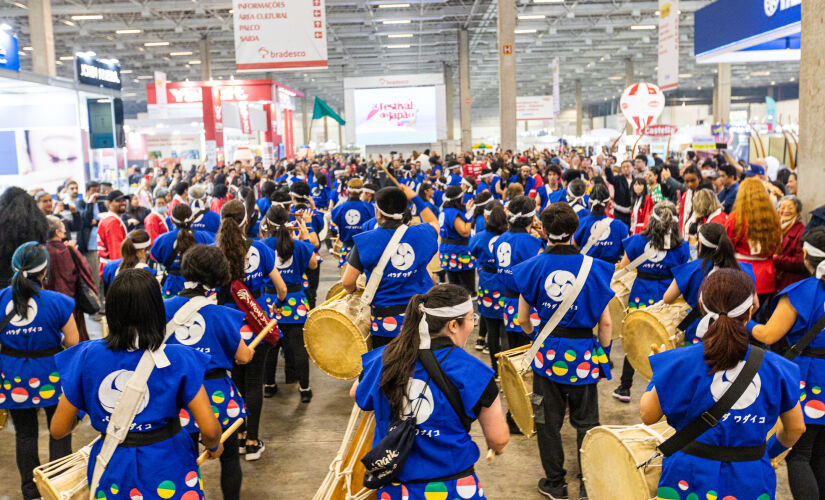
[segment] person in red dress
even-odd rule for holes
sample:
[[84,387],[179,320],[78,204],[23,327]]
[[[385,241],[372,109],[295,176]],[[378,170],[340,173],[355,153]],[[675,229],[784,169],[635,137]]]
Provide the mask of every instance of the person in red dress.
[[653,207],[653,201],[649,195],[647,185],[643,177],[635,177],[631,186],[631,204],[630,231],[631,235],[641,234],[647,226],[648,220]]

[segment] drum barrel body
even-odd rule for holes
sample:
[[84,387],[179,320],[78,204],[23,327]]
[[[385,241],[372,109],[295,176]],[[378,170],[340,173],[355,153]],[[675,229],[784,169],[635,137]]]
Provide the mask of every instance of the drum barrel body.
[[622,323],[627,314],[628,303],[631,289],[636,277],[636,272],[632,271],[612,280],[610,286],[615,294],[608,304],[608,310],[611,318],[612,328],[612,338],[615,339],[621,338],[622,332]]
[[664,350],[672,349],[683,345],[684,339],[683,333],[677,331],[677,327],[687,314],[690,308],[685,302],[681,301],[673,304],[665,304],[660,302],[646,308],[630,311],[624,321],[622,327],[622,336],[623,346],[629,362],[639,374],[648,380],[652,378],[652,371],[648,357],[652,354],[651,345],[664,346]]
[[524,349],[517,349],[501,353],[498,364],[501,387],[513,419],[521,432],[528,437],[535,434],[534,412],[532,405],[533,380],[534,374],[532,369],[523,374],[519,371],[526,353]]
[[356,406],[353,410],[341,447],[331,465],[330,470],[321,486],[312,500],[376,500],[377,494],[375,490],[369,490],[363,487],[363,480],[366,470],[361,460],[372,447],[375,427],[374,413],[360,410]]
[[346,295],[346,296],[318,306],[308,314],[304,330],[304,341],[310,359],[325,373],[334,378],[345,380],[356,378],[361,371],[361,356],[368,351],[367,341],[370,335],[370,306],[364,303],[359,295]]

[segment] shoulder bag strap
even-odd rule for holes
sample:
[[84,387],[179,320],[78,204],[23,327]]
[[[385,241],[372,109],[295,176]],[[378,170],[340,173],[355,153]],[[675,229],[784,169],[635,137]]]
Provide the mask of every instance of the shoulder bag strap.
[[362,295],[362,300],[367,304],[371,304],[378,287],[383,277],[385,268],[391,257],[396,251],[401,239],[409,227],[402,224],[393,234],[373,271]]
[[755,346],[751,346],[750,354],[739,374],[720,398],[711,408],[701,414],[694,420],[663,442],[658,448],[661,453],[667,457],[682,449],[712,427],[716,426],[725,413],[731,409],[757,374],[763,359],[765,351]]
[[90,500],[95,500],[94,496],[100,481],[116,449],[126,438],[136,415],[138,407],[148,389],[147,385],[148,379],[156,366],[163,368],[169,366],[170,362],[163,352],[165,342],[174,332],[177,326],[186,324],[193,314],[208,304],[214,304],[216,300],[212,297],[194,297],[180,308],[166,326],[164,343],[155,351],[144,351],[133,374],[130,378],[119,398],[111,415],[104,440],[94,466],[90,494]]
[[790,346],[783,355],[787,360],[792,360],[801,354],[825,327],[825,314],[823,314],[817,321],[804,335],[796,344]]
[[586,243],[579,253],[586,255],[587,253],[606,233],[609,234],[610,230],[610,226],[611,218],[605,218],[598,221],[591,226],[591,232]]
[[593,258],[585,255],[580,268],[573,283],[573,287],[563,300],[546,324],[539,335],[533,342],[531,347],[522,360],[521,373],[525,373],[530,370],[530,365],[541,346],[547,338],[558,325],[572,306],[582,290],[591,268],[593,262]]
[[[469,432],[473,420],[466,416],[465,408],[459,394],[458,390],[454,384],[444,372],[431,349],[423,349],[418,351],[418,358],[429,375],[439,389],[445,396],[453,409],[458,416],[465,430]],[[452,348],[443,358],[446,358],[452,352]]]

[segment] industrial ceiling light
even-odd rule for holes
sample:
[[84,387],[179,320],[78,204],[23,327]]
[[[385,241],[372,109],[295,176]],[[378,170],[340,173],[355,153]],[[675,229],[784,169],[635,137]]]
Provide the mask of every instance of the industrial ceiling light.
[[655,25],[650,24],[648,25],[631,25],[630,28],[632,30],[652,30],[657,29]]
[[153,47],[166,46],[170,45],[170,42],[148,42],[144,43],[144,46],[149,47]]
[[72,21],[68,20],[61,20],[62,23],[68,26],[72,27],[77,26]]
[[179,52],[170,52],[169,56],[189,56],[193,54],[193,52],[191,51],[181,51]]
[[538,31],[535,29],[517,29],[513,32],[516,34],[526,34],[535,33]]
[[58,60],[63,61],[70,61],[74,59],[74,57],[72,56],[62,56],[58,58],[60,59]]
[[188,63],[186,64],[193,65],[197,65],[201,64],[201,61],[199,60],[191,60],[193,61],[188,61]]
[[382,24],[388,25],[401,24],[410,24],[412,20],[385,20],[381,22],[383,23]]
[[103,19],[103,16],[99,14],[90,14],[86,15],[75,15],[71,16],[72,21],[73,20],[98,20]]
[[410,38],[414,36],[412,33],[406,33],[402,34],[388,34],[388,38]]
[[537,14],[535,15],[521,15],[517,16],[519,20],[536,20],[545,19],[546,17],[545,15]]
[[138,34],[142,32],[142,30],[138,29],[119,29],[121,30],[116,30],[115,33],[120,35],[125,34]]
[[533,0],[534,3],[543,4],[563,4],[565,0]]
[[391,49],[401,49],[410,48],[410,44],[389,44],[391,45],[386,45],[386,48]]
[[407,3],[398,3],[396,4],[380,4],[379,3],[378,8],[382,9],[387,8],[409,8],[411,4]]

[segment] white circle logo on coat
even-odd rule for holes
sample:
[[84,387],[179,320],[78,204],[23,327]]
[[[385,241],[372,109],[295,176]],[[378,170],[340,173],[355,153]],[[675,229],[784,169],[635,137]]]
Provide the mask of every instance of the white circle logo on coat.
[[195,312],[187,323],[176,327],[174,333],[175,337],[181,344],[190,346],[198,343],[202,338],[205,332],[205,321],[201,314]]
[[[27,314],[25,318],[20,317],[18,314],[15,314],[10,321],[10,324],[16,326],[21,327],[29,325],[35,318],[38,312],[38,308],[37,304],[33,298],[30,298],[27,307]],[[8,315],[12,310],[14,306],[13,300],[10,300],[5,310],[5,314]]]
[[[745,365],[745,361],[740,361],[736,367],[722,372],[715,372],[710,388],[714,401],[718,401],[726,391],[739,374]],[[758,372],[737,401],[732,407],[733,410],[741,410],[746,408],[755,402],[760,393],[761,387],[761,379]]]
[[346,223],[350,225],[354,225],[359,223],[361,219],[361,215],[359,211],[354,209],[349,209],[345,214],[345,219]]
[[283,262],[276,252],[275,255],[275,259],[276,267],[279,269],[287,269],[291,267],[293,262],[294,252],[293,254],[290,258]]
[[395,253],[391,258],[391,262],[393,266],[400,271],[406,271],[412,266],[415,260],[415,254],[412,246],[407,243],[401,243],[397,248]]
[[[429,387],[423,380],[412,378],[408,380],[407,391],[407,397],[405,397],[405,402],[402,415],[406,418],[412,417],[415,412],[416,417],[416,424],[420,425],[424,423],[428,420],[434,409],[434,400],[433,395]],[[410,399],[410,394],[415,396]]]
[[566,294],[572,289],[575,276],[571,272],[564,270],[557,270],[548,275],[544,284],[545,290],[549,298],[555,302],[561,302]]
[[245,273],[249,274],[257,270],[260,264],[260,254],[257,248],[253,244],[249,249],[246,255],[245,262]]
[[[647,259],[647,261],[657,263],[663,261],[667,254],[667,251],[663,250],[657,250],[651,257]],[[653,250],[649,241],[645,246],[644,251],[646,254]]]
[[[127,383],[135,372],[122,369],[113,372],[107,375],[100,384],[98,392],[98,398],[101,405],[107,413],[112,413]],[[141,413],[148,405],[150,397],[148,387],[137,408],[137,414]]]
[[779,7],[780,0],[765,0],[763,5],[766,16],[771,17],[775,14]]
[[444,212],[441,212],[438,217],[439,227],[442,227],[442,229],[445,225],[446,220],[446,216]]
[[500,267],[509,267],[511,263],[511,256],[512,252],[510,244],[507,242],[502,242],[496,251],[496,255],[498,263]]
[[500,235],[494,235],[490,240],[488,244],[488,249],[491,255],[492,254],[494,253],[494,245]]

